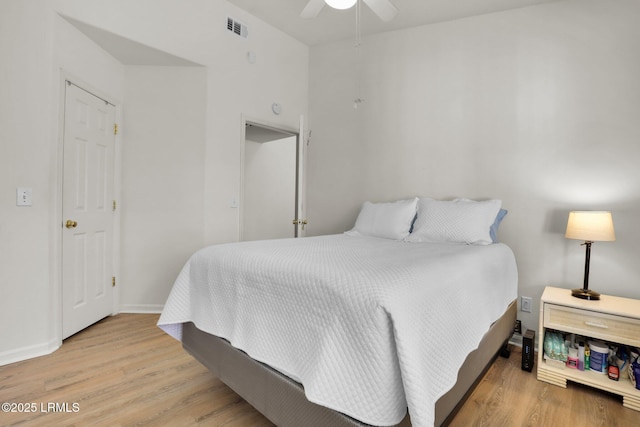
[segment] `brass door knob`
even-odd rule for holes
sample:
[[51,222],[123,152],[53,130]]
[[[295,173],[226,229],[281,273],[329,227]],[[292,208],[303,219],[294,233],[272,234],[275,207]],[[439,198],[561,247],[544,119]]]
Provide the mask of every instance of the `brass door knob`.
[[72,220],[67,220],[65,225],[67,229],[75,228],[77,226],[77,222]]

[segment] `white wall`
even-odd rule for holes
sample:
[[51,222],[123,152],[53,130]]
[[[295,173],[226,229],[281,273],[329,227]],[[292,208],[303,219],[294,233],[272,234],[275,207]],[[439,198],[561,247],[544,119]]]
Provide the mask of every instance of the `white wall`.
[[[224,1],[191,0],[187,3],[175,0],[138,0],[134,2],[123,0],[111,1],[57,0],[57,10],[73,18],[138,42],[203,65],[207,70],[207,84],[204,210],[206,244],[238,240],[238,210],[230,208],[230,199],[239,195],[240,140],[242,131],[242,114],[260,120],[289,128],[298,128],[299,115],[307,113],[308,71],[308,47]],[[226,30],[227,15],[249,26],[249,37],[244,39]],[[270,108],[274,101],[284,106],[280,116],[273,115]],[[247,51],[254,51],[257,59],[253,65],[247,61]]]
[[[0,128],[3,132],[0,156],[0,364],[52,351],[59,345],[59,236],[60,230],[58,180],[59,164],[58,149],[61,69],[120,101],[120,119],[124,121],[122,143],[123,161],[121,214],[122,218],[122,275],[119,279],[120,305],[126,309],[156,308],[166,299],[179,265],[193,246],[238,240],[239,211],[228,206],[232,196],[239,195],[241,134],[243,114],[265,122],[296,129],[301,114],[307,115],[308,48],[224,1],[128,0],[101,1],[97,0],[6,0],[0,18],[0,90]],[[145,70],[125,67],[60,17],[59,13],[90,25],[203,65],[204,70]],[[152,121],[143,121],[145,104],[158,118],[157,127],[171,125],[167,117],[176,115],[177,125],[158,137],[162,145],[145,159],[144,153],[153,148]],[[226,30],[226,16],[231,16],[250,26],[250,39],[241,39]],[[28,209],[15,207],[15,191],[18,186],[33,188],[34,205]],[[149,94],[155,84],[158,97],[163,92],[162,83],[174,85],[165,90],[174,110],[151,104]],[[178,202],[169,212],[158,213],[163,195]],[[273,101],[283,105],[283,113],[276,117],[270,112]],[[181,152],[175,143],[184,134],[187,151]],[[245,56],[250,49],[256,53],[256,64],[249,64]],[[183,99],[177,83],[182,77],[194,80],[180,82],[188,98]],[[161,172],[161,165],[170,169],[177,182]],[[177,127],[192,124],[195,128],[176,133]],[[127,99],[131,95],[131,116],[127,116]],[[184,166],[197,161],[201,165],[184,170]],[[184,216],[190,221],[181,224],[176,219]],[[133,144],[126,146],[130,130]]]
[[[546,285],[581,288],[585,248],[563,236],[569,209],[612,209],[618,241],[593,244],[591,267],[591,287],[603,293],[639,298],[640,216],[640,97],[639,2],[631,0],[580,0],[554,3],[367,37],[362,48],[362,70],[357,74],[352,41],[312,48],[310,87],[312,140],[309,149],[308,184],[309,234],[339,233],[351,227],[363,200],[384,201],[410,196],[500,198],[509,212],[498,236],[513,248],[519,264],[519,294],[534,298],[534,314],[518,313],[525,328],[538,329],[538,299]],[[356,95],[366,100],[357,111],[351,107]],[[355,92],[358,75],[362,91]]]
[[[3,12],[0,16],[0,49],[3,59],[0,69],[0,127],[2,133],[0,149],[0,295],[0,364],[52,351],[60,343],[60,291],[59,238],[61,229],[59,183],[59,115],[62,97],[61,86],[62,76],[73,76],[78,83],[99,87],[113,99],[122,99],[122,66],[97,48],[41,2],[13,0],[3,3]],[[16,187],[29,187],[33,189],[33,207],[16,207],[15,195]]]
[[[46,40],[53,30],[53,20],[34,3],[16,0],[3,2],[0,18],[0,51],[3,57],[0,71],[0,319],[0,357],[10,354],[16,348],[39,346],[46,349],[53,346],[52,332],[46,323],[51,314],[48,302],[52,296],[48,287],[50,275],[49,263],[51,234],[49,216],[52,205],[49,183],[52,157],[56,151],[49,135],[54,127],[54,120],[48,100],[52,90],[52,43]],[[16,207],[15,187],[29,187],[33,189],[33,207]],[[27,318],[27,322],[15,321]]]
[[122,125],[123,137],[122,191],[121,262],[121,307],[123,311],[159,311],[163,306],[175,278],[190,255],[204,245],[204,164],[206,119],[206,69],[202,67],[166,67],[130,66],[125,68],[125,113]]

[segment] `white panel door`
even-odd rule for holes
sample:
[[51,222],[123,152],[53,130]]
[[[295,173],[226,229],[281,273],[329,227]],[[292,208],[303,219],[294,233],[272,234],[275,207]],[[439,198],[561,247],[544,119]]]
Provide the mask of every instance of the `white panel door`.
[[300,115],[299,128],[296,143],[297,148],[296,157],[296,216],[294,220],[295,230],[295,237],[306,237],[306,227],[307,222],[306,213],[306,149],[309,137],[305,138],[305,129],[304,116]]
[[68,337],[114,312],[114,293],[112,285],[113,267],[114,194],[115,107],[107,102],[72,84],[66,83],[63,151],[64,155],[63,161],[62,252],[62,302],[63,339]]

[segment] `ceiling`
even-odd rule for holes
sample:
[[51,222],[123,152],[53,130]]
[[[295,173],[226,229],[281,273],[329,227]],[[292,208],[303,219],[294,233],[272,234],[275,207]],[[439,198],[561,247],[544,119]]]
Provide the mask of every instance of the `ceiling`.
[[295,134],[275,129],[262,125],[250,123],[245,123],[245,139],[251,141],[261,143],[287,138],[295,135]]
[[154,48],[82,22],[66,16],[61,16],[66,20],[84,34],[109,53],[120,62],[125,65],[162,66],[201,66],[193,62]]
[[[310,46],[347,39],[355,37],[355,7],[348,10],[336,10],[326,5],[315,19],[302,19],[299,15],[309,0],[227,0],[232,4],[247,11],[256,17]],[[429,24],[545,3],[555,2],[560,0],[390,0],[399,10],[398,15],[390,22],[382,22],[365,4],[361,8],[361,34],[365,35]]]

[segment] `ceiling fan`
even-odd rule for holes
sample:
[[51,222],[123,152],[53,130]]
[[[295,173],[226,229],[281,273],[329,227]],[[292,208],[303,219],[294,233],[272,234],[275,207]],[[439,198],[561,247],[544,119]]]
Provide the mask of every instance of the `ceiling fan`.
[[[358,0],[310,0],[299,16],[303,18],[315,18],[326,4],[336,9],[348,9],[354,6]],[[387,22],[394,18],[398,12],[398,9],[388,0],[361,0],[382,20]]]

